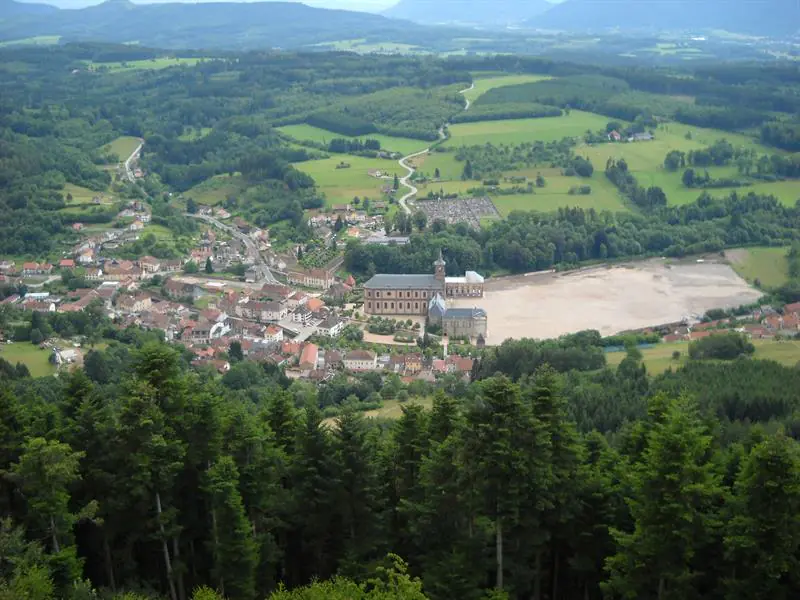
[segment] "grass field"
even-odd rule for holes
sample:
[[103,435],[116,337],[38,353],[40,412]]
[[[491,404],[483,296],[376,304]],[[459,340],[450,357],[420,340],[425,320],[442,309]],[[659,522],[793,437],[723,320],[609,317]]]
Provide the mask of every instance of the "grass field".
[[748,282],[754,283],[757,278],[763,288],[777,288],[788,281],[788,266],[786,258],[788,248],[782,247],[769,247],[767,248],[747,248],[728,250],[725,254],[735,271]]
[[39,377],[49,375],[55,373],[56,369],[53,365],[49,363],[50,351],[41,349],[39,347],[28,342],[16,342],[12,344],[4,344],[0,345],[0,358],[3,358],[12,364],[21,363],[26,365],[33,377]]
[[419,46],[405,43],[400,43],[387,41],[373,42],[369,42],[364,38],[358,39],[342,40],[331,42],[324,42],[311,45],[315,47],[323,47],[330,50],[351,51],[361,53],[428,53],[421,50]]
[[192,198],[196,203],[212,206],[221,203],[230,195],[235,195],[240,193],[244,190],[246,183],[243,178],[239,175],[230,176],[226,174],[221,174],[210,178],[191,188],[184,193],[185,198]]
[[[382,408],[366,411],[362,414],[367,418],[398,419],[402,416],[402,407],[416,404],[421,406],[426,410],[431,410],[433,402],[433,397],[427,397],[423,398],[414,398],[402,403],[396,400],[390,400],[384,401]],[[336,427],[337,417],[332,417],[322,420],[325,424],[332,427]]]
[[[379,170],[394,175],[403,176],[407,172],[398,166],[397,161],[374,159],[344,155],[337,155],[327,159],[294,163],[295,167],[311,176],[315,181],[319,190],[325,194],[327,205],[339,203],[350,203],[356,195],[361,198],[367,197],[374,200],[384,197],[381,191],[383,187],[392,183],[392,179],[378,179],[367,174],[371,170]],[[342,169],[335,168],[341,162],[349,163],[350,167]]]
[[455,124],[449,127],[451,139],[444,143],[448,146],[495,144],[518,144],[523,142],[560,140],[565,137],[579,136],[590,130],[604,129],[610,118],[586,112],[574,110],[570,114],[559,117],[549,117],[534,119],[517,119]]
[[350,140],[361,139],[373,139],[379,141],[383,150],[398,152],[405,155],[423,150],[429,146],[430,142],[408,138],[390,136],[379,134],[372,134],[364,136],[346,136],[320,128],[305,124],[280,127],[277,130],[297,140],[305,140],[323,143],[327,143],[336,138],[342,138]]
[[[688,362],[688,342],[680,342],[676,343],[660,344],[653,347],[642,350],[643,360],[649,374],[654,375],[662,373],[671,368],[675,369]],[[764,360],[773,360],[787,366],[795,366],[800,360],[800,341],[752,340],[756,350],[753,358]],[[626,352],[614,352],[606,355],[608,365],[612,367],[619,365],[626,356]],[[676,361],[671,358],[674,351],[680,352],[680,359]]]
[[141,142],[139,138],[128,136],[121,136],[106,145],[103,149],[111,152],[117,155],[122,163],[134,152]]
[[[92,199],[96,196],[101,196],[104,200],[104,204],[110,201],[110,196],[101,192],[94,191],[87,188],[69,183],[65,183],[63,190],[63,193],[65,200],[68,205],[74,205],[91,204]],[[72,195],[72,200],[67,199],[68,194]]]
[[60,40],[61,36],[55,35],[49,36],[37,36],[15,40],[0,42],[0,47],[23,46],[45,46],[58,44]]
[[206,59],[199,57],[186,58],[172,57],[158,57],[160,58],[122,62],[89,63],[89,68],[93,70],[98,70],[103,68],[111,72],[119,72],[137,70],[158,70],[180,65],[193,66]]
[[463,96],[472,102],[488,91],[495,88],[528,83],[533,83],[550,78],[549,76],[533,75],[506,75],[504,76],[494,76],[483,78],[478,78],[474,80],[474,88],[468,91],[464,92]]

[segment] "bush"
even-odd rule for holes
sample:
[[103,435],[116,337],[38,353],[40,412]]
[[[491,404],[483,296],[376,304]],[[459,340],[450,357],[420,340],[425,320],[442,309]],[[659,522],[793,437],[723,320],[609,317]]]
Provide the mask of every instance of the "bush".
[[713,335],[690,344],[689,349],[689,355],[691,359],[711,359],[732,360],[744,355],[751,355],[755,352],[755,348],[745,335],[734,333],[727,334]]

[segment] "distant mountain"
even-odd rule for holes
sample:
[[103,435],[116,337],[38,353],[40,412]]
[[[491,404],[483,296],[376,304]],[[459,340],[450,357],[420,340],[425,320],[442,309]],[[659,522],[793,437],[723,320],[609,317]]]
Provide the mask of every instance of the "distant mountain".
[[393,18],[406,19],[425,24],[456,23],[507,25],[520,23],[545,12],[553,5],[546,0],[402,0],[382,13]]
[[56,7],[45,4],[22,3],[11,0],[0,0],[0,21],[23,15],[39,15],[58,12]]
[[643,29],[665,31],[687,30],[692,31],[716,29],[756,35],[779,36],[791,35],[800,31],[800,3],[796,0],[567,0],[542,14],[527,21],[526,25],[539,28],[567,30],[565,31],[615,29],[622,31]]
[[109,0],[101,4],[77,10],[52,10],[41,13],[15,13],[6,18],[4,8],[10,5],[15,12],[20,6],[33,7],[38,5],[24,5],[8,0],[0,0],[0,41],[34,36],[59,35],[62,41],[90,41],[140,44],[145,46],[165,48],[222,48],[235,49],[293,47],[324,42],[360,38],[382,39],[399,42],[414,43],[414,37],[422,35],[419,26],[378,15],[351,11],[313,8],[296,2],[198,3],[133,4],[127,0]]

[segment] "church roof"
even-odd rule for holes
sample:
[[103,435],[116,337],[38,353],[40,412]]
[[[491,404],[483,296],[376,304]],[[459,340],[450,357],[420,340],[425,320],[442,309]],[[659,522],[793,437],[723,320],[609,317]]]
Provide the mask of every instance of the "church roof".
[[439,253],[437,260],[434,263],[435,266],[445,266],[446,262],[444,261],[441,249],[440,248]]
[[430,290],[441,290],[443,285],[442,282],[436,279],[435,275],[430,274],[377,274],[364,284],[364,289],[395,290],[409,289]]
[[445,320],[454,319],[464,319],[487,318],[487,314],[485,310],[481,308],[475,307],[473,308],[451,308],[447,310],[444,316]]
[[429,316],[434,317],[443,317],[447,311],[446,303],[445,302],[441,295],[437,293],[429,302],[428,308],[428,312]]

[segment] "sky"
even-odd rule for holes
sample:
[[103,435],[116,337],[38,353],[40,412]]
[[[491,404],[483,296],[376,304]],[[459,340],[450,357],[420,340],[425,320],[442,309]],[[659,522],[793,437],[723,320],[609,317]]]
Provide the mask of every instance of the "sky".
[[[374,12],[379,12],[388,8],[394,4],[399,0],[303,0],[303,3],[313,6],[324,8],[333,8]],[[100,3],[103,0],[22,0],[22,1],[43,3],[48,4],[62,8],[80,8]],[[137,4],[142,4],[162,2],[174,2],[177,0],[131,0]],[[225,0],[198,0],[201,1],[227,1]],[[237,1],[250,1],[248,0],[234,0]]]

